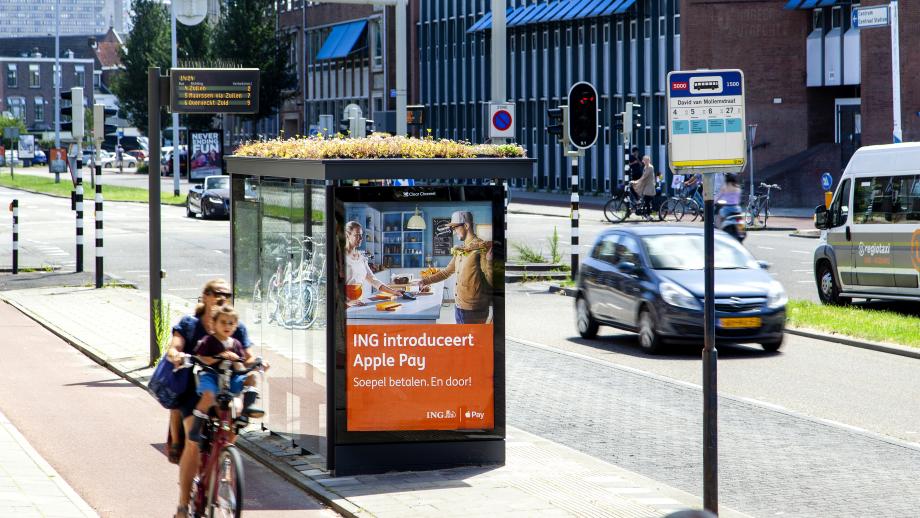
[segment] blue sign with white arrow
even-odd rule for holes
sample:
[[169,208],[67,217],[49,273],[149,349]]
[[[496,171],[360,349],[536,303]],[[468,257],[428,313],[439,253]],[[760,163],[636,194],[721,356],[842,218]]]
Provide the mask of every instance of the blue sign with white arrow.
[[821,183],[823,191],[829,191],[833,185],[833,179],[832,175],[828,172],[824,172],[821,177]]

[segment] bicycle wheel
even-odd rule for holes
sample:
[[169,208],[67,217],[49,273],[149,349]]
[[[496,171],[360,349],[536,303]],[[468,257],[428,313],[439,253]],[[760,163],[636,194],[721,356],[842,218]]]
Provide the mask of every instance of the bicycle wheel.
[[612,223],[619,223],[625,220],[629,215],[630,211],[628,205],[622,197],[614,197],[605,204],[604,211],[605,218]]
[[759,222],[762,228],[766,229],[767,225],[767,221],[769,216],[769,199],[765,199],[762,205],[759,215],[762,221]]
[[762,200],[758,198],[749,204],[745,220],[747,227],[761,226]]
[[207,505],[207,518],[239,518],[242,512],[243,504],[243,492],[244,476],[242,460],[238,451],[232,444],[222,450],[218,459],[216,472],[212,474],[209,486]]
[[685,199],[681,205],[684,211],[684,217],[689,217],[691,222],[695,222],[698,218],[702,218],[702,208],[696,200],[692,199]]

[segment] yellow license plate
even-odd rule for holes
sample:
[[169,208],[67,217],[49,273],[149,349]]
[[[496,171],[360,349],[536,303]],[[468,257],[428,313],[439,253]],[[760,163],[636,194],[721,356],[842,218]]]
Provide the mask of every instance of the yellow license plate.
[[719,319],[719,327],[729,329],[758,328],[762,326],[762,321],[760,317],[749,317],[747,318],[723,318]]

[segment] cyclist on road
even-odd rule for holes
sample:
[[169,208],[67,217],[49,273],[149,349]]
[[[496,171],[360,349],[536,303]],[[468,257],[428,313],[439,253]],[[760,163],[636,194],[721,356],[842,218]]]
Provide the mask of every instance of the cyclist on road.
[[647,155],[642,158],[642,173],[639,179],[630,182],[630,185],[638,199],[642,201],[641,208],[643,216],[651,213],[651,203],[656,193],[656,181],[654,168],[650,162],[650,157]]
[[[223,305],[215,308],[211,316],[213,333],[204,337],[197,344],[194,353],[203,363],[213,366],[224,360],[233,361],[232,370],[241,370],[254,364],[256,359],[246,353],[241,343],[232,336],[238,327],[239,315],[231,305]],[[198,385],[197,392],[200,397],[198,404],[193,412],[194,420],[189,431],[189,438],[201,446],[202,438],[201,433],[202,427],[208,420],[208,411],[216,401],[216,394],[220,392],[218,376],[212,372],[202,370],[198,375]],[[258,393],[255,374],[251,372],[247,375],[233,374],[230,383],[230,391],[235,397],[243,392],[243,406],[242,415],[259,419],[265,412],[257,407]],[[244,362],[243,357],[249,357],[248,361]],[[269,368],[265,363],[264,368]]]
[[[180,480],[179,509],[176,515],[181,518],[187,516],[187,509],[192,481],[199,467],[200,455],[198,443],[188,439],[188,432],[193,422],[193,412],[199,401],[195,383],[191,382],[180,400],[180,408],[171,410],[169,452],[168,456],[171,462],[180,464]],[[211,314],[215,308],[225,304],[232,295],[229,283],[222,279],[214,279],[205,284],[194,314],[183,317],[172,330],[172,337],[167,355],[168,359],[177,367],[183,364],[182,352],[192,353],[192,348],[202,339],[213,331],[213,322],[202,316]],[[250,357],[249,348],[252,344],[244,324],[240,323],[232,336],[243,345],[246,358]],[[185,351],[187,343],[189,350]]]

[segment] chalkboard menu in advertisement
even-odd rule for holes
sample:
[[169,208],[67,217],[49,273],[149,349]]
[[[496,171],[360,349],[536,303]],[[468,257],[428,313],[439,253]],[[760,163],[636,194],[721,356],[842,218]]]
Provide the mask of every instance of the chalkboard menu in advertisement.
[[453,243],[453,234],[450,230],[444,231],[450,222],[450,218],[432,218],[432,256],[447,256],[451,255],[451,250]]

